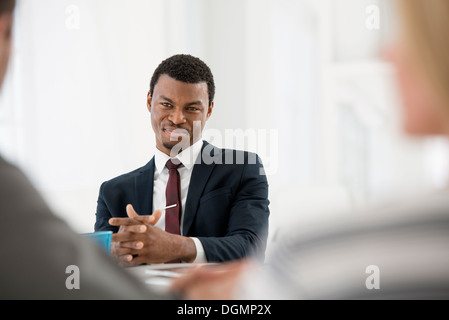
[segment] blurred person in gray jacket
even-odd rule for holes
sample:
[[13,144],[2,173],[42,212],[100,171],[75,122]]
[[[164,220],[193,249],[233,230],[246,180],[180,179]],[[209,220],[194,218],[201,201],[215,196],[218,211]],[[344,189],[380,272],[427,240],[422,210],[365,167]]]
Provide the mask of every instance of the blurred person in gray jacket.
[[[146,299],[167,298],[158,293],[150,292],[148,287],[126,272],[100,248],[75,232],[63,221],[55,216],[29,181],[20,170],[0,157],[0,258],[0,299]],[[0,0],[0,88],[6,73],[11,46],[13,15],[15,0]]]
[[[200,268],[174,282],[171,289],[193,299],[377,299],[449,299],[449,191],[444,190],[434,194],[412,199],[405,203],[400,203],[368,212],[361,212],[314,224],[293,226],[288,237],[277,249],[266,267],[259,268],[246,260],[214,268]],[[412,136],[423,137],[435,135],[449,136],[449,43],[447,36],[449,29],[449,0],[398,0],[401,25],[398,40],[388,51],[389,58],[395,67],[403,108],[403,130]]]

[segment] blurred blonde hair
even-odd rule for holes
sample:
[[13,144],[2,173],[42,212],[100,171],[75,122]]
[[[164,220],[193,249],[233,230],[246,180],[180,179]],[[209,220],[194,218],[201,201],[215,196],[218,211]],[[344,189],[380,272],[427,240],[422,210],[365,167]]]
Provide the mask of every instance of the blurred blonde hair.
[[398,0],[399,4],[399,12],[402,19],[402,34],[406,47],[410,51],[418,66],[422,68],[425,76],[427,75],[437,93],[442,99],[443,104],[447,106],[445,111],[449,116],[449,0]]

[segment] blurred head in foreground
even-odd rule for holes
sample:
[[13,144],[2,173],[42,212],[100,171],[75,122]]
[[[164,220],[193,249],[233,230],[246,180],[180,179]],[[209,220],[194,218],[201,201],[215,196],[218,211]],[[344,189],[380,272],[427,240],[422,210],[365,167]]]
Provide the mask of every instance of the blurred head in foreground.
[[6,72],[11,49],[11,33],[13,17],[12,13],[15,5],[15,0],[0,0],[0,89],[2,86],[3,82]]
[[439,0],[424,1],[420,0],[398,0],[401,21],[399,38],[390,52],[390,57],[397,70],[398,81],[402,100],[405,132],[412,135],[438,135],[442,134],[449,135],[449,43],[447,36],[449,29],[449,1]]

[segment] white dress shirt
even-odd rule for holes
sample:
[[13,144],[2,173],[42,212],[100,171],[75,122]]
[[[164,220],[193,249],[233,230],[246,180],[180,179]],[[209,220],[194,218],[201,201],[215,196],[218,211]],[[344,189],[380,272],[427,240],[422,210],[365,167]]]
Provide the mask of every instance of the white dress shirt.
[[[168,160],[172,158],[157,149],[155,155],[154,185],[153,192],[153,213],[157,208],[163,211],[160,219],[155,226],[165,230],[165,210],[162,209],[166,206],[166,188],[169,176],[169,172],[165,165]],[[181,187],[180,185],[181,193],[182,211],[181,215],[180,228],[181,235],[183,235],[183,221],[186,202],[191,176],[195,162],[201,151],[203,143],[201,139],[180,153],[175,158],[179,160],[182,164],[178,169],[180,175]],[[194,263],[202,263],[207,262],[203,246],[198,238],[191,237],[195,244],[197,253]]]

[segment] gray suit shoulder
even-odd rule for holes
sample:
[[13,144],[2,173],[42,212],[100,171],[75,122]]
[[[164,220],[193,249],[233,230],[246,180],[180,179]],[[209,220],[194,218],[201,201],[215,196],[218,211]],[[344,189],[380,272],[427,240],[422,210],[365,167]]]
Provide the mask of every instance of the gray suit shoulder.
[[[0,197],[2,222],[0,226],[0,256],[3,257],[0,266],[0,299],[149,299],[166,298],[151,291],[142,283],[120,267],[105,253],[87,239],[77,234],[61,219],[55,216],[42,198],[23,173],[16,167],[8,163],[0,157]],[[75,266],[79,268],[80,278],[80,288],[69,290],[66,285],[66,281],[69,275],[66,271],[68,266]]]

